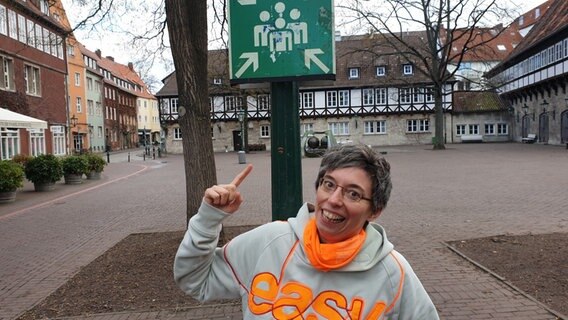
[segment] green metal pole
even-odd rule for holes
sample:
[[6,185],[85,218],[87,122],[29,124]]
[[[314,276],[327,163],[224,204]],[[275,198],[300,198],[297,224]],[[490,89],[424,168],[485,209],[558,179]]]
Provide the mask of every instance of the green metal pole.
[[296,82],[271,82],[271,158],[272,180],[272,220],[285,220],[296,215],[303,202],[302,197],[301,152],[300,132],[298,86]]

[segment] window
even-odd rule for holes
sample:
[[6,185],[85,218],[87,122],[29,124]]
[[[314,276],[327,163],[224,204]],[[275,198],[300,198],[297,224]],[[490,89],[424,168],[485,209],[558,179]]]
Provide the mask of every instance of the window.
[[34,39],[35,33],[35,24],[33,21],[29,20],[27,20],[27,45],[32,46],[30,47],[35,47],[35,43]]
[[338,91],[339,99],[339,106],[341,107],[345,107],[350,105],[350,91],[348,90],[340,90]]
[[484,130],[484,134],[489,135],[494,135],[495,133],[495,125],[493,124],[486,123],[484,126],[485,132]]
[[47,0],[40,0],[40,4],[41,12],[47,15],[49,15],[49,5]]
[[429,120],[427,119],[414,119],[410,120],[407,120],[407,132],[413,133],[416,132],[429,132]]
[[378,77],[382,77],[386,75],[386,67],[384,66],[377,66],[376,69],[376,76]]
[[368,88],[362,90],[362,103],[364,106],[373,105],[374,105],[374,89],[370,88]]
[[171,113],[174,114],[179,112],[178,109],[178,98],[172,98],[171,101]]
[[80,86],[81,81],[80,80],[80,73],[75,73],[74,76],[75,82],[75,86]]
[[377,121],[364,121],[364,134],[385,134],[386,132],[386,121],[384,120],[379,120]]
[[82,99],[81,97],[77,97],[76,100],[76,111],[77,113],[81,113],[82,111]]
[[477,124],[470,124],[468,127],[469,130],[468,131],[469,134],[479,134],[479,125]]
[[225,110],[228,111],[234,111],[235,109],[235,97],[233,96],[226,96],[225,99]]
[[40,90],[41,86],[40,81],[40,72],[39,68],[25,64],[24,69],[24,78],[26,86],[26,93],[29,95],[39,96],[41,94]]
[[406,75],[412,75],[413,73],[413,65],[411,64],[404,64],[403,67],[403,74]]
[[173,136],[173,140],[181,140],[182,138],[181,132],[181,128],[177,127],[178,128],[174,128]]
[[15,12],[11,10],[8,10],[8,20],[9,36],[14,39],[17,39],[18,35],[17,30],[17,16]]
[[465,135],[466,133],[466,125],[462,124],[458,124],[457,126],[456,124],[456,135],[460,136],[461,135]]
[[65,155],[66,148],[65,131],[63,126],[52,126],[51,125],[50,130],[52,134],[53,154],[56,155]]
[[387,102],[387,89],[385,88],[379,88],[375,90],[376,98],[376,103],[379,105],[385,105]]
[[342,135],[349,135],[349,123],[347,122],[332,122],[328,124],[330,130],[332,131],[333,135],[339,136]]
[[25,43],[26,41],[26,21],[25,17],[19,14],[18,15],[18,39],[20,42]]
[[424,88],[413,88],[413,103],[423,103],[424,101]]
[[214,78],[213,80],[213,84],[217,85],[221,85],[222,83],[222,79],[220,78]]
[[358,79],[359,77],[359,68],[350,68],[348,69],[349,75],[349,79]]
[[12,91],[15,90],[14,85],[14,69],[13,60],[3,56],[0,56],[0,89],[4,90],[8,90]]
[[302,93],[302,100],[303,108],[312,108],[314,107],[313,98],[313,92],[306,92]]
[[45,137],[44,130],[42,129],[31,129],[30,132],[30,154],[33,156],[37,156],[41,154],[45,154]]
[[269,95],[259,95],[257,99],[258,99],[258,109],[261,110],[268,110],[269,108]]
[[337,92],[335,91],[327,91],[326,93],[327,97],[326,101],[327,107],[337,107]]
[[94,115],[94,101],[92,100],[87,100],[88,114],[90,115]]
[[261,125],[260,128],[260,137],[263,138],[269,138],[270,136],[270,126],[268,125]]
[[498,123],[497,126],[497,134],[500,135],[508,135],[508,124],[506,123]]
[[5,6],[1,5],[0,6],[0,34],[5,35],[7,35],[8,30],[7,27],[7,10]]
[[102,138],[103,134],[103,128],[102,126],[98,126],[97,129],[98,129],[97,132],[97,136],[98,138]]
[[1,142],[1,159],[4,160],[12,159],[16,155],[20,153],[20,144],[19,131],[18,129],[6,128],[0,128]]
[[411,96],[412,89],[410,88],[402,88],[398,90],[400,90],[399,97],[400,103],[404,103],[409,104],[411,101],[412,94]]
[[301,126],[300,135],[302,136],[307,132],[313,132],[313,123],[302,123]]
[[43,29],[38,23],[35,27],[35,48],[39,50],[42,50],[43,48],[43,35],[42,31]]

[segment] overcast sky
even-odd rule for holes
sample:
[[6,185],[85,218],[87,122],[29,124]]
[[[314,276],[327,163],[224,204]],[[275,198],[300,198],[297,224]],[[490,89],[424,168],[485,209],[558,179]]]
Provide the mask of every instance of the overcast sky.
[[[145,57],[149,57],[151,53],[140,51],[144,49],[132,47],[129,43],[132,36],[127,34],[128,31],[133,32],[144,30],[149,26],[148,21],[152,20],[151,14],[154,8],[152,7],[162,2],[162,0],[153,0],[139,1],[134,2],[139,10],[135,11],[127,9],[116,13],[112,23],[104,23],[102,27],[97,27],[96,30],[76,30],[75,33],[76,38],[91,51],[101,49],[103,56],[113,56],[117,62],[124,64],[139,61]],[[146,71],[139,70],[144,78],[149,77],[143,73],[151,75],[157,80],[161,80],[173,70],[173,66],[168,61],[172,56],[166,51],[164,61],[157,59],[154,63],[152,68]],[[87,10],[75,4],[73,0],[62,0],[72,27],[74,26],[87,14]],[[499,0],[506,1],[518,7],[519,12],[529,10],[545,2],[547,0]],[[146,49],[154,50],[150,44]],[[85,1],[88,3],[96,3],[93,1]],[[161,88],[159,83],[155,89]],[[336,4],[342,0],[335,0]],[[215,0],[206,0],[210,3]]]

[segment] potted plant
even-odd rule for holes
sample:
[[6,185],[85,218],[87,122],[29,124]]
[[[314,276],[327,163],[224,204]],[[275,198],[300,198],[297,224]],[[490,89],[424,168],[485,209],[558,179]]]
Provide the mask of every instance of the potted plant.
[[88,164],[87,160],[84,156],[80,155],[70,155],[63,158],[61,162],[65,181],[65,184],[81,184],[83,174],[87,173],[88,169]]
[[101,173],[104,169],[104,167],[107,163],[101,155],[92,153],[85,154],[88,164],[87,174],[86,172],[87,179],[97,180],[101,178]]
[[13,161],[9,160],[2,160],[0,163],[0,203],[13,202],[16,197],[16,192],[17,188],[22,187],[24,178],[24,173],[23,169],[21,165]]
[[61,161],[55,156],[51,154],[42,154],[28,160],[25,166],[25,177],[34,184],[35,191],[49,191],[54,189],[55,182],[61,179],[63,175]]

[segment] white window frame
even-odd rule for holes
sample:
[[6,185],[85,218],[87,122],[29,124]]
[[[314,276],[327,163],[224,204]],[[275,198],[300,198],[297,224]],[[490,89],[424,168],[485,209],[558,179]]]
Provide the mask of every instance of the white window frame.
[[0,145],[1,153],[1,160],[7,160],[12,159],[15,155],[20,154],[20,139],[19,130],[15,128],[9,128],[1,127],[0,129],[1,143],[0,141],[1,147]]
[[365,106],[370,106],[374,105],[375,100],[375,96],[374,95],[375,89],[373,88],[365,88],[363,89],[362,90],[362,105]]
[[337,91],[326,91],[326,103],[327,107],[333,107],[331,108],[337,107]]
[[457,124],[456,127],[456,136],[466,135],[466,125],[464,124]]
[[22,15],[19,14],[17,15],[18,19],[18,23],[17,21],[18,29],[18,41],[23,42],[21,43],[26,43],[26,34],[27,36],[26,29],[26,18]]
[[14,63],[13,59],[0,55],[0,90],[4,90],[13,91],[15,90],[14,71]]
[[314,93],[312,92],[303,92],[302,95],[302,105],[304,109],[310,108],[314,108]]
[[377,66],[376,69],[376,76],[378,77],[382,77],[386,76],[386,67],[384,66]]
[[179,99],[177,98],[171,98],[170,101],[170,109],[172,114],[175,114],[179,113],[178,102],[179,104]]
[[407,122],[407,133],[419,133],[430,132],[430,130],[429,119],[408,119]]
[[17,40],[18,39],[17,20],[17,16],[16,12],[12,11],[13,10],[8,9],[8,29],[10,38]]
[[350,106],[350,90],[339,90],[338,93],[338,103],[339,107],[346,107]]
[[386,120],[372,120],[370,121],[364,121],[364,134],[368,135],[379,134],[386,134]]
[[76,112],[78,113],[82,113],[82,98],[80,97],[76,97]]
[[263,138],[269,138],[270,136],[270,126],[268,125],[260,125],[260,137]]
[[468,134],[475,134],[475,135],[479,134],[479,125],[477,124],[469,124],[468,127]]
[[222,79],[220,78],[214,78],[213,80],[213,84],[216,85],[221,85],[222,83]]
[[347,121],[343,122],[329,122],[328,125],[329,130],[333,133],[334,136],[346,136],[350,134],[349,131],[349,123],[350,122]]
[[35,23],[31,20],[27,20],[27,40],[26,44],[32,47],[35,47],[35,43],[34,39],[35,35]]
[[55,155],[65,155],[66,153],[66,139],[65,130],[63,126],[50,126],[50,130],[52,135],[53,153]]
[[235,111],[236,109],[236,101],[235,96],[225,96],[224,99],[225,107],[225,111]]
[[413,65],[411,64],[404,64],[403,67],[403,74],[406,75],[412,75],[413,73]]
[[507,135],[509,134],[508,129],[509,131],[509,125],[506,123],[497,123],[497,135]]
[[41,76],[39,67],[27,64],[24,64],[24,79],[26,90],[26,94],[34,96],[41,96]]
[[300,135],[302,136],[307,132],[313,132],[314,130],[314,124],[309,122],[305,123],[302,123],[300,129]]
[[495,127],[496,127],[494,123],[485,123],[484,126],[484,134],[487,135],[495,135]]
[[262,110],[266,111],[269,110],[270,100],[270,96],[267,94],[257,95],[257,104],[258,110]]
[[74,74],[74,82],[75,86],[80,86],[81,84],[80,77],[81,79],[80,73],[76,72]]
[[348,69],[348,78],[351,79],[358,79],[360,76],[359,68],[355,67],[353,67]]
[[37,156],[41,154],[45,154],[45,133],[44,129],[30,129],[29,132],[30,151],[30,155],[35,156]]
[[379,105],[383,105],[387,104],[387,88],[376,88],[375,90],[376,104]]
[[0,34],[7,36],[8,34],[8,27],[7,29],[8,22],[7,9],[4,5],[0,4]]
[[399,91],[399,101],[402,105],[402,103],[406,104],[410,104],[412,100],[412,88],[405,87],[407,88],[400,88]]
[[174,127],[173,134],[173,140],[180,141],[178,140],[182,140],[181,128],[177,127],[175,129]]

